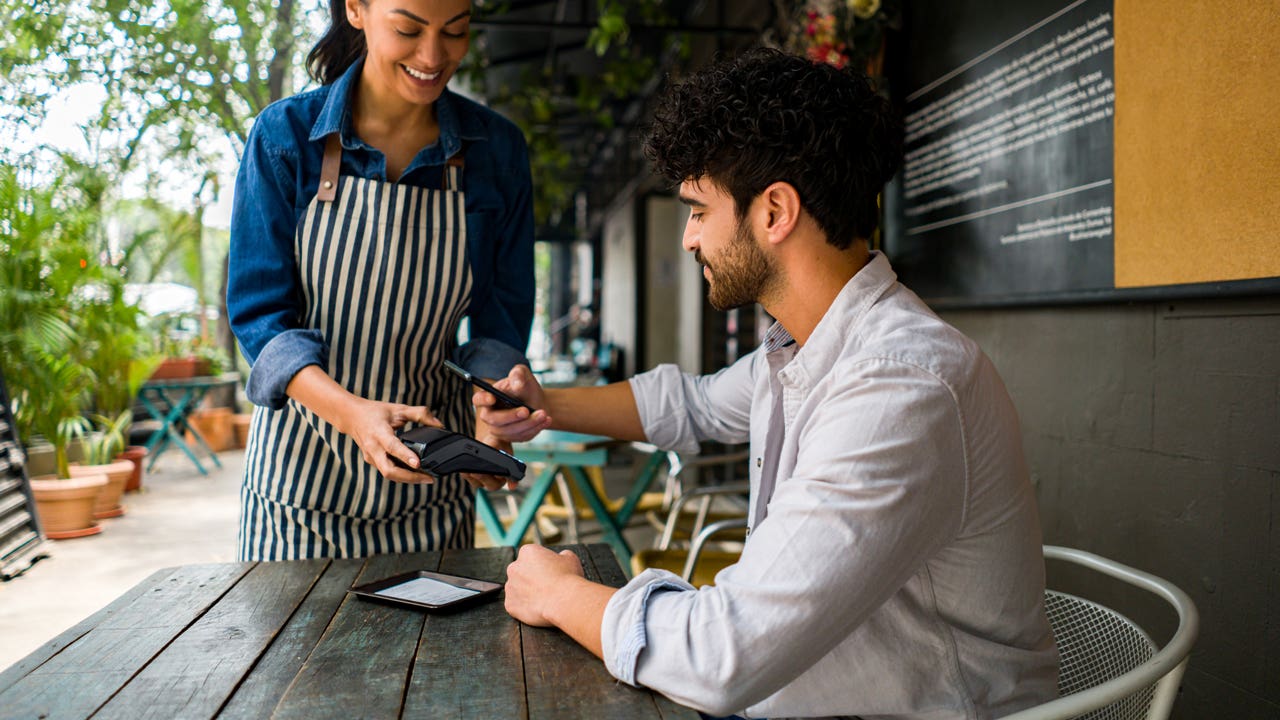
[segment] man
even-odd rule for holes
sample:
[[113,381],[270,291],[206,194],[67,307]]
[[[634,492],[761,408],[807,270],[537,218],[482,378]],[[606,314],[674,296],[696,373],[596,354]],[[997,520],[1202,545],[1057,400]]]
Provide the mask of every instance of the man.
[[721,309],[759,302],[777,321],[758,350],[715,375],[695,377],[666,365],[609,387],[543,391],[523,366],[498,383],[539,410],[495,410],[487,392],[474,396],[482,418],[506,439],[524,440],[547,426],[650,442],[661,447],[693,452],[701,441],[750,442],[751,530],[739,563],[718,574],[714,586],[696,590],[669,573],[649,569],[618,590],[587,582],[574,555],[526,545],[508,571],[506,609],[523,623],[558,626],[604,660],[612,675],[708,713],[765,717],[988,718],[1050,700],[1056,693],[1057,656],[1043,606],[1044,571],[1037,511],[1022,453],[1016,414],[995,369],[974,343],[940,320],[896,279],[885,257],[866,246],[877,220],[877,194],[898,166],[901,127],[862,76],[763,49],[700,72],[669,93],[659,106],[645,152],[692,210],[682,243],[703,264],[711,302]]

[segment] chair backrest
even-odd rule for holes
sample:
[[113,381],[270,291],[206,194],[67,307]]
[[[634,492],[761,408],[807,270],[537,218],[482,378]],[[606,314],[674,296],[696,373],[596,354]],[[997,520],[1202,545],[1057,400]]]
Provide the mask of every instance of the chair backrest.
[[1085,599],[1052,590],[1046,591],[1046,607],[1061,657],[1058,699],[1008,716],[1005,720],[1065,720],[1069,718],[1163,720],[1168,717],[1198,631],[1198,612],[1188,596],[1171,582],[1093,554],[1068,548],[1044,546],[1045,558],[1073,563],[1153,593],[1168,602],[1179,615],[1179,627],[1164,648],[1158,648],[1138,625],[1114,610]]
[[[1050,590],[1046,594],[1046,609],[1060,655],[1059,694],[1064,697],[1092,687],[1133,670],[1151,659],[1158,649],[1142,629],[1122,614],[1091,601],[1068,594]],[[1119,720],[1142,720],[1146,718],[1152,697],[1153,686],[1146,687],[1086,716]]]

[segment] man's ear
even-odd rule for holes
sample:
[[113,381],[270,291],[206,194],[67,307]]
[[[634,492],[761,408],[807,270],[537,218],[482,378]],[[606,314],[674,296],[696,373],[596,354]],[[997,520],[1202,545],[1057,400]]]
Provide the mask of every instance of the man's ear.
[[762,237],[771,244],[777,244],[789,237],[798,225],[803,210],[798,193],[790,183],[778,181],[766,187],[756,199],[757,209],[757,216]]

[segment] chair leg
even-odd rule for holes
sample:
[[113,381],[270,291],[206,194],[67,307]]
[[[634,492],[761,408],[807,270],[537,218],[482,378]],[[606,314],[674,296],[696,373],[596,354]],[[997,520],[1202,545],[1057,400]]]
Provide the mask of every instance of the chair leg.
[[[506,496],[508,508],[513,520],[519,515],[519,504],[516,498],[516,492],[508,492]],[[539,545],[545,545],[544,538],[538,523],[536,520],[529,526],[532,530],[535,542]]]
[[578,520],[577,515],[578,511],[570,488],[563,472],[556,475],[556,484],[567,512],[567,524],[566,543],[575,544],[579,542]]

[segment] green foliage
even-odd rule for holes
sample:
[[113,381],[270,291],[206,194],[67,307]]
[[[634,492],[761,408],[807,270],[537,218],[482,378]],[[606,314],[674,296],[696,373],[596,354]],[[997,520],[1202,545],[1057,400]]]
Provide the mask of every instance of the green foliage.
[[[522,127],[529,145],[534,192],[535,219],[540,225],[553,224],[572,207],[573,197],[584,179],[573,172],[573,159],[561,138],[562,120],[578,115],[586,116],[598,130],[610,130],[615,126],[614,105],[640,92],[659,70],[655,55],[634,45],[631,31],[633,22],[640,22],[651,28],[674,24],[679,4],[668,0],[597,0],[597,25],[589,32],[584,44],[601,60],[601,73],[576,75],[564,82],[557,79],[551,67],[527,68],[515,84],[491,88],[485,75],[486,61],[481,56],[461,69],[470,87],[485,95],[490,104]],[[681,57],[687,56],[688,36],[673,32],[655,40],[658,47],[675,47]],[[486,14],[499,17],[507,8],[501,5]],[[590,127],[580,132],[593,132]]]
[[132,410],[127,409],[112,417],[96,414],[92,416],[96,432],[85,436],[83,440],[85,451],[85,464],[90,465],[109,465],[119,453],[124,450],[127,441],[125,434],[133,420]]
[[[312,38],[296,0],[165,0],[155,3],[138,3],[131,0],[0,0],[0,72],[9,85],[0,100],[20,104],[24,112],[39,112],[46,100],[59,89],[84,80],[103,85],[110,97],[97,122],[102,126],[134,128],[129,155],[149,129],[167,125],[174,155],[197,153],[210,128],[243,145],[251,119],[270,103],[291,93],[302,80],[301,64]],[[324,12],[322,3],[310,11]]]
[[74,324],[76,290],[96,274],[90,260],[90,235],[95,222],[83,208],[85,197],[65,174],[46,187],[23,183],[22,176],[31,176],[30,170],[0,164],[0,366],[12,396],[13,410],[20,437],[29,445],[37,434],[54,443],[60,476],[67,476],[66,445],[86,428],[81,412],[95,376],[74,358],[78,338]]
[[[296,0],[165,0],[149,4],[123,0],[0,0],[0,134],[11,136],[18,127],[37,128],[45,117],[47,102],[62,90],[85,82],[102,88],[107,96],[100,112],[82,127],[89,149],[88,157],[52,157],[41,149],[41,161],[56,166],[60,182],[75,185],[82,204],[94,212],[62,216],[37,213],[21,220],[54,224],[70,235],[81,234],[91,250],[84,256],[95,283],[79,321],[67,310],[77,299],[62,289],[59,303],[34,308],[21,289],[9,294],[7,313],[20,306],[35,312],[22,333],[0,328],[0,344],[16,345],[19,334],[43,333],[42,347],[54,347],[54,335],[78,335],[77,359],[107,382],[94,403],[108,413],[120,407],[121,398],[145,378],[148,357],[132,354],[139,324],[119,295],[122,280],[150,282],[165,274],[188,277],[203,300],[220,304],[218,274],[224,266],[225,246],[204,246],[201,214],[208,192],[217,197],[216,173],[226,149],[239,153],[253,118],[270,103],[294,92],[306,82],[303,60],[314,39],[312,16],[328,14],[324,3],[299,4]],[[159,186],[182,174],[204,179],[193,199],[194,212],[175,211],[146,200],[147,210],[134,216],[141,228],[127,222],[137,206],[113,217],[115,244],[109,247],[103,219],[121,210],[121,187],[141,188],[153,196]],[[29,149],[0,146],[0,164],[26,165]],[[26,264],[40,273],[59,273],[64,263],[45,254],[40,262]],[[67,226],[82,219],[89,223],[78,233]],[[58,278],[49,277],[40,292],[49,291]],[[43,233],[30,228],[26,235],[39,238]],[[118,347],[106,340],[114,331]]]

